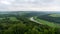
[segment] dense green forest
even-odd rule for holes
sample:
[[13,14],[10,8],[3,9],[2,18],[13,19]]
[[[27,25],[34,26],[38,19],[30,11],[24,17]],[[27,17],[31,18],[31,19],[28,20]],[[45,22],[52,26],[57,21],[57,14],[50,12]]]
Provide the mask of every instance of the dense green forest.
[[[60,34],[60,28],[56,28],[56,27],[51,27],[47,25],[39,24],[33,21],[29,20],[30,17],[38,16],[39,19],[44,19],[45,20],[53,22],[52,21],[57,23],[58,22],[59,23],[60,21],[53,21],[53,19],[57,20],[56,19],[59,19],[59,18],[54,18],[50,16],[46,16],[52,14],[52,13],[49,13],[49,12],[29,12],[29,11],[25,11],[25,12],[21,11],[19,12],[19,11],[16,11],[16,12],[0,12],[0,34]],[[48,19],[50,19],[48,20]],[[49,17],[49,18],[48,17]],[[48,19],[47,18],[48,18]],[[53,19],[52,19],[53,18]],[[51,20],[50,20],[51,19]]]

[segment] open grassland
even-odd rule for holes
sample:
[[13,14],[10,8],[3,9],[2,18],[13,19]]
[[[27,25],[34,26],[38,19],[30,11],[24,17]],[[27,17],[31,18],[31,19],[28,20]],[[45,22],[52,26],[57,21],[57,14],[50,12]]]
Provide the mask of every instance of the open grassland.
[[55,17],[60,17],[60,14],[51,14],[48,16]]

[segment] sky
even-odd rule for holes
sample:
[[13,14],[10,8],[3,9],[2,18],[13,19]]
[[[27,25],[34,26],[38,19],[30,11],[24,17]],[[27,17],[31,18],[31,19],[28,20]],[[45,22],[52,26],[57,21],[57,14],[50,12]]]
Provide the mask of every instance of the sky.
[[60,11],[60,0],[0,0],[0,11]]

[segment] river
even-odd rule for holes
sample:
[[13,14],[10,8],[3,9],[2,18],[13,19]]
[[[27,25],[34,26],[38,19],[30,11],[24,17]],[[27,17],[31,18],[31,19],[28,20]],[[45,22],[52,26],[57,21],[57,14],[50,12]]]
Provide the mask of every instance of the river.
[[34,19],[34,17],[31,17],[30,20],[39,24],[43,24]]

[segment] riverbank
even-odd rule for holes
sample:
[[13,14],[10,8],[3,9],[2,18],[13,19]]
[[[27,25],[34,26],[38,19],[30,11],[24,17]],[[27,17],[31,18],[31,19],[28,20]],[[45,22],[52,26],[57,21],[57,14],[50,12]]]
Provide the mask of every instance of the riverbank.
[[49,27],[60,28],[60,25],[52,22],[50,22],[43,20],[37,18],[31,17],[30,20],[35,22],[39,24],[46,25],[51,26]]

